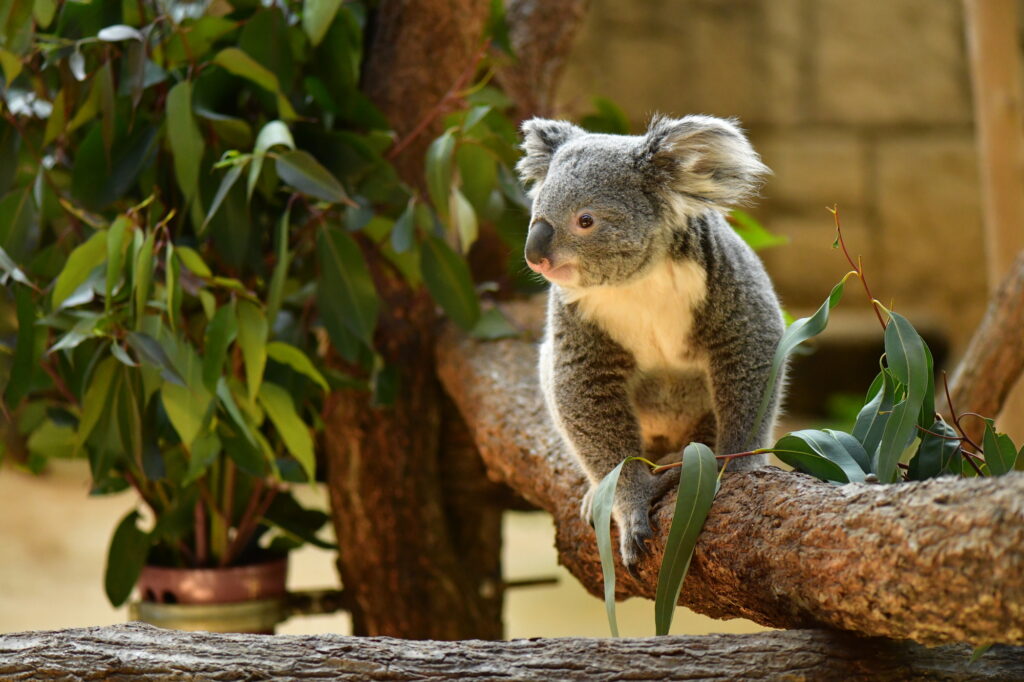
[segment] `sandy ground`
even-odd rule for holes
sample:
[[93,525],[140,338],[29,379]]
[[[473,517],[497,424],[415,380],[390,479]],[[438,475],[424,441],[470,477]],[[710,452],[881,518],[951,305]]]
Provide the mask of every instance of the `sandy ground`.
[[[112,609],[103,592],[102,582],[107,544],[113,527],[135,502],[130,494],[96,498],[89,498],[85,462],[61,462],[45,476],[36,477],[6,468],[0,469],[0,536],[4,545],[0,555],[0,632],[73,627],[118,623],[126,620],[126,608]],[[552,522],[542,513],[507,513],[505,520],[505,571],[507,580],[557,576],[558,585],[511,590],[506,600],[505,622],[508,637],[569,636],[609,636],[603,603],[590,595],[557,563]],[[332,553],[307,547],[292,558],[289,589],[325,588],[337,585]],[[763,628],[746,620],[715,621],[679,608],[672,631],[683,635],[717,632],[752,632]],[[648,636],[654,633],[653,601],[634,599],[618,605],[620,632],[623,636]],[[278,628],[282,634],[350,633],[350,621],[345,615],[294,618]],[[326,491],[322,488],[303,491],[303,503],[326,508]]]

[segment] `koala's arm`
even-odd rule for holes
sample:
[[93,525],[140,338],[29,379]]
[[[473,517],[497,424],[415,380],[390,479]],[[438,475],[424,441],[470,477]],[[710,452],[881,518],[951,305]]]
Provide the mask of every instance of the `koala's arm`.
[[[703,344],[707,353],[710,384],[717,424],[716,454],[741,452],[766,446],[774,424],[781,383],[784,377],[780,374],[774,393],[759,424],[754,423],[769,376],[772,362],[783,328],[779,306],[765,276],[762,282],[744,282],[721,292],[711,294],[702,327]],[[730,470],[750,468],[764,464],[767,457],[742,457],[732,462]]]
[[[579,318],[575,312],[555,302],[549,319],[550,367],[542,379],[551,410],[570,446],[593,485],[583,501],[583,514],[589,515],[592,489],[625,458],[644,455],[642,436],[628,394],[627,381],[635,366],[634,358],[596,325]],[[643,543],[652,536],[649,518],[650,502],[673,478],[652,476],[641,462],[629,462],[621,471],[616,494],[615,519],[620,531],[620,551],[627,566],[635,565],[646,548]]]

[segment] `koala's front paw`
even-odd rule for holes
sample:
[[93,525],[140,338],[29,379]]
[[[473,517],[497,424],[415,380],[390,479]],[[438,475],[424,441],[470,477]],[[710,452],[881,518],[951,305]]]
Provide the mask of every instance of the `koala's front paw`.
[[653,533],[649,518],[650,508],[650,501],[631,500],[621,505],[622,511],[617,510],[615,516],[619,530],[620,548],[620,554],[626,568],[634,577],[638,577],[637,568],[643,556],[651,551],[646,543],[652,539]]

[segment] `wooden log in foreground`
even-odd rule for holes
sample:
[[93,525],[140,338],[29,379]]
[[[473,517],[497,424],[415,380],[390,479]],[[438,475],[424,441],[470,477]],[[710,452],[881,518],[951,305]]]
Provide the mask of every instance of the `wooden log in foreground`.
[[834,632],[798,630],[739,635],[676,636],[641,639],[603,639],[569,638],[502,641],[467,640],[452,642],[333,635],[297,636],[236,635],[171,631],[136,623],[126,625],[0,635],[0,678],[5,680],[106,679],[294,680],[298,679],[393,680],[451,679],[468,680],[565,680],[672,679],[1015,680],[1024,679],[1024,648],[995,647],[971,665],[969,648],[960,644],[930,649],[908,642],[862,639]]
[[[725,476],[698,545],[679,603],[716,618],[746,617],[766,626],[785,628],[830,627],[866,635],[915,640],[930,645],[954,642],[1024,644],[1024,472],[991,479],[940,479],[896,485],[856,484],[833,486],[804,475],[769,468]],[[438,343],[439,376],[469,425],[490,474],[555,516],[560,561],[596,596],[602,592],[602,579],[593,530],[579,518],[578,508],[587,483],[549,422],[537,385],[535,343],[519,340],[476,342],[449,328]],[[618,566],[617,595],[654,597],[659,566],[675,500],[674,491],[654,507],[656,548],[640,567],[638,580]]]

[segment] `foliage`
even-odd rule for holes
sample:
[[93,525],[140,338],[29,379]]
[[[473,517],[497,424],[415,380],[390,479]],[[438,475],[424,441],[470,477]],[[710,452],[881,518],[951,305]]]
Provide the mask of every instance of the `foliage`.
[[423,285],[456,323],[487,338],[513,333],[497,312],[483,310],[465,256],[482,229],[495,229],[515,254],[521,250],[526,201],[510,170],[517,156],[515,126],[501,113],[510,103],[484,79],[457,93],[466,106],[445,117],[445,133],[432,144],[426,167],[427,196],[401,182],[390,162],[400,145],[381,114],[358,88],[367,10],[362,3],[218,1],[203,3],[141,1],[56,3],[15,1],[0,19],[0,66],[4,82],[0,145],[0,322],[0,384],[8,438],[18,461],[38,472],[51,457],[87,456],[95,495],[134,489],[148,511],[128,513],[114,533],[108,561],[107,593],[116,604],[127,598],[144,560],[180,565],[222,565],[249,560],[259,548],[285,549],[316,537],[327,516],[298,506],[287,485],[316,479],[315,433],[325,390],[360,389],[383,406],[399,391],[401,369],[388,366],[374,346],[382,305],[375,275],[387,268],[414,287]]
[[[834,288],[814,314],[790,323],[779,342],[752,430],[764,418],[787,358],[804,342],[823,332],[827,325],[830,311],[840,302],[848,278],[859,278],[883,328],[884,352],[879,362],[880,371],[869,387],[851,432],[808,428],[781,436],[772,447],[713,455],[706,446],[692,442],[684,451],[681,463],[659,466],[645,460],[655,473],[682,466],[675,511],[666,542],[655,604],[657,634],[667,634],[692,552],[717,490],[703,463],[721,459],[724,468],[734,458],[771,453],[796,470],[836,485],[851,483],[893,483],[924,480],[945,475],[966,477],[1003,475],[1013,470],[1024,470],[1024,446],[1019,449],[1006,434],[996,432],[993,420],[973,413],[958,413],[945,392],[952,425],[945,421],[936,402],[933,360],[927,345],[906,317],[885,308],[871,293],[863,268],[850,257],[841,233],[838,211],[832,208],[838,235],[833,247],[841,248],[852,269]],[[605,518],[610,516],[619,471],[628,458],[601,482],[593,513],[599,548],[610,545],[610,527]],[[600,551],[606,584],[606,602],[612,634],[617,636],[614,609],[614,560],[610,551]],[[982,444],[972,442],[960,423],[966,416],[982,419],[986,425]]]

